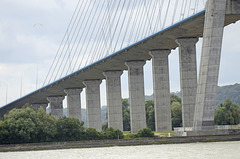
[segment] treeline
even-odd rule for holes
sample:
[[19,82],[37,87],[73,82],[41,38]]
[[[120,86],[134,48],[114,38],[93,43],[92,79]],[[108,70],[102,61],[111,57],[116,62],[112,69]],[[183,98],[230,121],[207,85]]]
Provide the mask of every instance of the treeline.
[[217,88],[217,99],[216,103],[218,107],[221,104],[219,103],[224,103],[225,99],[228,98],[232,100],[232,101],[238,105],[240,105],[240,84],[233,84],[235,85],[231,85],[221,86]]
[[[103,124],[103,132],[98,132],[93,128],[85,128],[83,122],[81,122],[77,119],[66,117],[65,116],[57,119],[52,115],[45,112],[42,108],[38,109],[34,109],[28,105],[26,105],[20,109],[14,109],[4,116],[4,120],[0,122],[0,144],[32,143],[43,142],[75,141],[86,140],[118,139],[124,138],[123,134],[120,130],[116,130],[110,127],[108,128],[107,124]],[[236,125],[240,123],[240,107],[227,98],[224,103],[221,103],[218,108],[215,112],[215,125]],[[155,124],[154,103],[151,99],[145,102],[146,114],[146,118],[147,128],[141,130],[136,134],[130,136],[132,137],[152,137],[155,135],[151,132],[155,130]],[[172,127],[182,127],[182,122],[181,99],[177,96],[171,93],[171,107]],[[122,103],[123,117],[123,127],[124,131],[130,131],[130,109],[129,104],[127,99],[123,99]]]
[[[181,127],[182,125],[182,120],[181,101],[181,97],[180,99],[177,95],[171,94],[170,98],[171,104],[171,113],[172,123],[172,127]],[[145,102],[146,121],[146,123],[148,128],[149,128],[153,131],[155,131],[155,117],[154,104],[153,100],[148,100],[146,101]],[[129,104],[128,99],[123,99],[122,102],[123,121],[123,130],[126,131],[130,131],[130,108]],[[103,126],[103,130],[107,128],[107,124],[106,122]]]
[[[227,97],[224,103],[220,103],[218,107],[215,111],[214,119],[215,121],[215,125],[236,125],[240,123],[240,107],[229,99]],[[181,102],[181,98],[174,94],[171,94],[170,98],[171,104],[171,110],[172,128],[177,127],[181,127],[182,125],[182,113]],[[153,131],[155,131],[155,117],[154,104],[153,100],[147,100],[145,103],[146,119],[147,127],[151,129]],[[127,99],[123,99],[122,105],[123,107],[123,121],[124,131],[129,131],[130,129],[130,111],[129,104]],[[103,129],[107,129],[107,124],[105,124],[104,126],[103,124]]]
[[112,128],[108,128],[104,131],[98,132],[93,128],[85,128],[83,122],[81,122],[77,119],[66,117],[65,116],[57,119],[52,115],[47,113],[41,108],[36,110],[27,105],[20,109],[14,109],[4,116],[4,121],[0,121],[0,144],[6,144],[29,143],[48,142],[71,141],[90,140],[113,139],[123,139],[123,134],[120,130],[116,130]]
[[240,123],[240,107],[229,99],[230,98],[227,98],[224,103],[220,103],[218,107],[219,108],[215,110],[215,124],[218,125],[236,125]]

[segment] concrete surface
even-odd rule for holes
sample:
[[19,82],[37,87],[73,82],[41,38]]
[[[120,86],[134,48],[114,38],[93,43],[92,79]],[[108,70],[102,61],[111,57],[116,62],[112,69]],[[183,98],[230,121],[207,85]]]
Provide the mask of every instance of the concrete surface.
[[149,52],[152,57],[153,81],[154,102],[155,114],[155,131],[168,131],[172,130],[171,111],[170,97],[169,78],[169,74],[168,55],[170,54],[170,50],[154,50]]
[[71,117],[79,119],[81,122],[81,98],[80,94],[82,91],[82,89],[80,88],[75,88],[70,89],[64,89],[64,91],[67,95],[67,113],[68,117]]
[[83,83],[86,87],[86,102],[87,120],[87,127],[90,128],[94,128],[98,131],[100,132],[102,129],[101,116],[101,112],[100,95],[100,85],[102,81],[102,80],[97,79],[95,80],[89,80],[83,81]]
[[128,68],[128,79],[129,93],[129,97],[130,103],[129,101],[130,107],[130,121],[131,133],[136,133],[141,129],[146,128],[146,123],[145,104],[145,100],[144,85],[143,66],[144,66],[146,62],[144,61],[129,61],[125,63]]
[[108,127],[111,127],[115,129],[119,129],[119,130],[123,131],[123,124],[122,109],[122,105],[121,86],[121,81],[120,76],[122,75],[123,71],[107,71],[103,73],[106,78],[106,92],[107,98],[108,116]]
[[182,113],[182,117],[183,127],[192,127],[193,125],[194,114],[196,99],[197,79],[197,73],[196,52],[196,44],[198,40],[198,38],[180,38],[175,40],[178,43],[179,47],[179,53],[180,77],[181,95]]

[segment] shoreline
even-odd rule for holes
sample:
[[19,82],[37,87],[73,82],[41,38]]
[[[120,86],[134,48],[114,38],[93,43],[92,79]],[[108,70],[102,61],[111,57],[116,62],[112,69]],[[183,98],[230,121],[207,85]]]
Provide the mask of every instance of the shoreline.
[[127,146],[148,145],[169,144],[191,143],[202,142],[212,142],[233,141],[240,141],[240,134],[236,134],[238,135],[226,135],[206,136],[202,136],[180,137],[163,137],[145,138],[129,139],[101,140],[79,141],[59,142],[39,143],[17,144],[12,144],[0,145],[0,152],[4,152],[23,151],[29,151],[50,150],[64,149],[81,148],[91,148],[102,147],[123,146]]

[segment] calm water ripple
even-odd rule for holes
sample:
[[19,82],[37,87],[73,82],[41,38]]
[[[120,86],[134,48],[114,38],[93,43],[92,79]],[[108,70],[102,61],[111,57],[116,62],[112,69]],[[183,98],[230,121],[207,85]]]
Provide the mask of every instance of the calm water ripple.
[[203,143],[177,144],[156,145],[136,146],[115,147],[97,148],[72,149],[56,150],[35,151],[15,152],[6,152],[0,153],[0,159],[229,159],[227,158],[236,159],[240,159],[240,141],[236,141],[234,142],[225,142]]

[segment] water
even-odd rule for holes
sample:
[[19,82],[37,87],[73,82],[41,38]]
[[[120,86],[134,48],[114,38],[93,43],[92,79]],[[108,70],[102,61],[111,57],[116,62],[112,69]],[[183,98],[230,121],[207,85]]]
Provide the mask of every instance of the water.
[[203,143],[177,144],[155,145],[133,146],[117,147],[95,148],[73,149],[55,150],[37,151],[15,152],[8,152],[0,153],[0,159],[229,159],[227,158],[236,159],[240,159],[240,141],[235,142],[225,142]]

